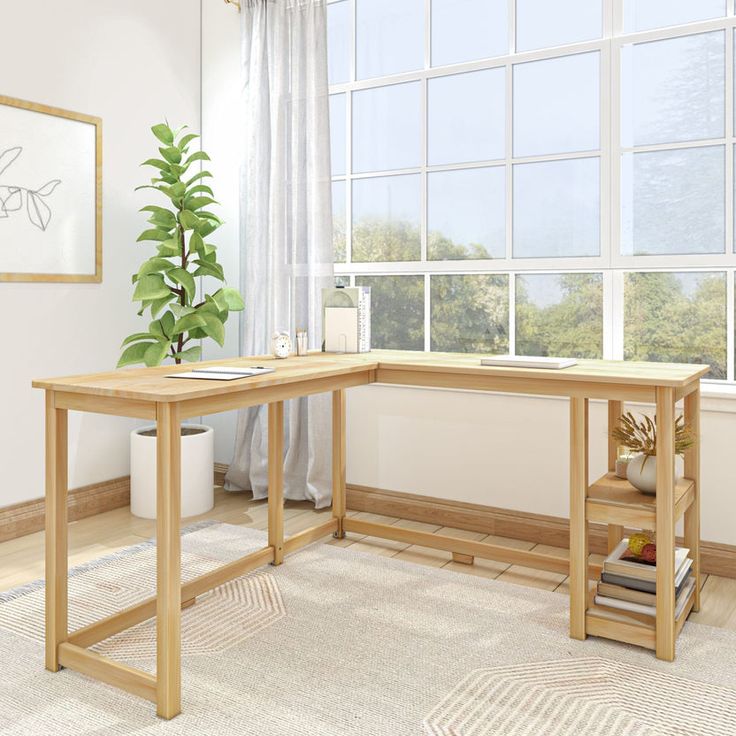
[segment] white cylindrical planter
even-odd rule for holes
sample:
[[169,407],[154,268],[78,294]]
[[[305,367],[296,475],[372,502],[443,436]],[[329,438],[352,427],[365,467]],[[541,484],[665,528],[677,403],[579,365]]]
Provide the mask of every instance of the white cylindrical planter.
[[[188,424],[182,426],[181,447],[181,515],[186,518],[208,512],[214,505],[214,434],[212,428],[204,425]],[[131,511],[134,516],[150,519],[156,518],[156,426],[147,426],[131,432]]]

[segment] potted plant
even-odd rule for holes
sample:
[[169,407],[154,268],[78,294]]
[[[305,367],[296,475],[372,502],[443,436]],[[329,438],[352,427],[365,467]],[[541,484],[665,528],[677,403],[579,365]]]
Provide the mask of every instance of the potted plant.
[[[612,437],[630,449],[636,455],[627,463],[627,479],[635,487],[644,493],[652,495],[656,494],[656,414],[653,420],[647,416],[639,423],[630,411],[619,418],[618,426],[612,430]],[[675,422],[675,482],[684,476],[684,452],[693,445],[694,439],[691,427],[685,424],[684,417],[680,415]]]
[[[141,165],[153,167],[157,172],[149,183],[135,189],[155,189],[163,203],[145,205],[140,211],[148,213],[148,225],[137,239],[141,244],[155,244],[155,249],[132,277],[134,286],[133,301],[140,303],[139,316],[149,311],[151,320],[146,331],[134,333],[124,340],[118,368],[136,364],[156,366],[169,359],[177,364],[201,359],[201,340],[211,338],[220,345],[224,344],[225,324],[230,312],[244,309],[242,297],[236,289],[226,286],[223,269],[217,260],[216,246],[207,241],[223,222],[207,208],[216,204],[212,188],[204,181],[212,176],[207,170],[189,171],[193,164],[210,159],[201,149],[189,154],[189,146],[199,136],[182,130],[174,131],[166,124],[157,124],[150,129],[162,145],[158,148],[161,158],[150,158]],[[213,504],[213,430],[203,425],[182,426],[182,516],[191,516],[209,510]],[[156,480],[156,430],[154,426],[137,429],[131,435],[131,510],[136,516],[155,518]],[[213,292],[197,295],[196,279],[201,276],[210,277],[223,284]]]

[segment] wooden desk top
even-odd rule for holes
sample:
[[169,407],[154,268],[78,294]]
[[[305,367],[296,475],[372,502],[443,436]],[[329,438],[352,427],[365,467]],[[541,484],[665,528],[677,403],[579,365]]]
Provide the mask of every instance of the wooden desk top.
[[[709,369],[707,365],[590,360],[580,360],[576,366],[558,370],[480,366],[480,355],[447,353],[375,350],[365,354],[345,354],[313,353],[305,357],[291,357],[285,360],[277,360],[270,356],[236,358],[175,366],[113,370],[108,372],[32,381],[35,388],[88,395],[153,402],[175,402],[216,396],[244,390],[282,385],[303,381],[371,371],[385,372],[406,371],[406,384],[412,384],[411,374],[441,373],[446,375],[504,377],[534,383],[541,381],[558,381],[639,386],[662,386],[681,388],[701,378]],[[268,365],[275,368],[275,373],[227,382],[165,378],[169,374],[191,370],[196,365]]]

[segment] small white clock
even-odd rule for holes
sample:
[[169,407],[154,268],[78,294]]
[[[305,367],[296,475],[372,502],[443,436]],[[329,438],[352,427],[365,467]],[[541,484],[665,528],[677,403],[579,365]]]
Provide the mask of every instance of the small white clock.
[[289,333],[284,331],[282,331],[273,333],[272,342],[272,352],[275,357],[281,359],[287,358],[292,351],[292,342]]

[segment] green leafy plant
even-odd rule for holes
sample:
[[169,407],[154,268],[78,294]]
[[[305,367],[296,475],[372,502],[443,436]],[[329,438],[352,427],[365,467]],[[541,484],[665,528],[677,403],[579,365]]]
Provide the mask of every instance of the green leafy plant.
[[[182,134],[184,129],[174,132],[166,123],[152,126],[152,132],[163,145],[159,149],[162,158],[150,158],[141,165],[156,168],[157,173],[148,184],[135,189],[154,189],[165,197],[166,206],[146,205],[139,211],[149,213],[148,226],[138,238],[138,242],[155,243],[156,253],[146,260],[132,278],[134,286],[133,301],[140,302],[139,316],[149,310],[152,319],[146,332],[133,333],[122,342],[124,350],[117,367],[143,363],[148,366],[160,365],[166,358],[173,358],[176,363],[200,360],[202,346],[189,344],[204,338],[213,338],[220,346],[224,344],[224,326],[230,312],[244,310],[243,299],[237,290],[226,285],[222,266],[217,262],[216,246],[206,240],[223,222],[206,208],[216,204],[212,188],[203,182],[213,175],[204,169],[190,176],[190,167],[197,162],[211,160],[204,151],[189,152],[189,146],[199,136],[193,133]],[[204,295],[198,303],[195,279],[200,276],[209,276],[224,284],[213,293]]]
[[[657,432],[656,427],[656,414],[653,421],[650,417],[645,416],[643,421],[638,421],[630,411],[619,417],[618,424],[611,432],[612,437],[631,450],[646,455],[644,462],[649,458],[656,455]],[[675,421],[675,453],[682,456],[694,443],[692,428],[685,423],[684,417],[680,414]]]

